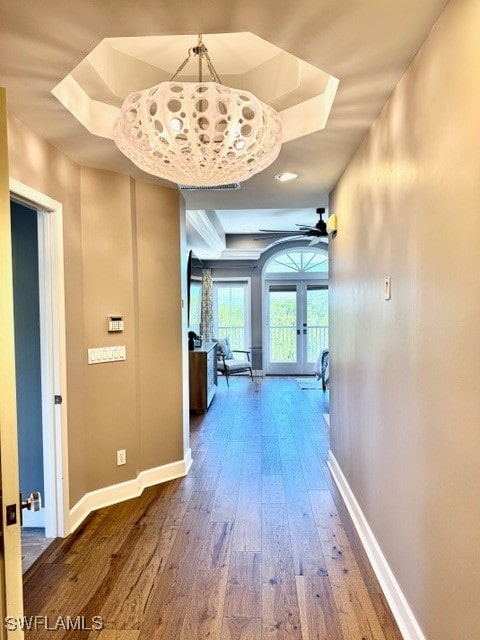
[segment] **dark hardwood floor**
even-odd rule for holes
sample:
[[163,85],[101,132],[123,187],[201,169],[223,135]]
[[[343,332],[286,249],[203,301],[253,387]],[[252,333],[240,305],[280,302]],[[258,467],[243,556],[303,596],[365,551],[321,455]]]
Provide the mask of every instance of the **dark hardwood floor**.
[[[70,538],[55,541],[25,576],[25,615],[46,617],[50,627],[60,618],[84,616],[77,624],[89,627],[94,616],[102,617],[104,630],[58,630],[54,638],[118,640],[402,640],[345,508],[331,480],[325,463],[329,440],[328,427],[322,415],[328,410],[327,395],[320,390],[301,390],[294,378],[269,378],[253,382],[239,376],[230,380],[230,389],[221,378],[217,395],[206,415],[192,417],[191,440],[194,462],[188,477],[145,490],[140,498],[94,512]],[[38,627],[26,637],[51,638],[51,632]]]

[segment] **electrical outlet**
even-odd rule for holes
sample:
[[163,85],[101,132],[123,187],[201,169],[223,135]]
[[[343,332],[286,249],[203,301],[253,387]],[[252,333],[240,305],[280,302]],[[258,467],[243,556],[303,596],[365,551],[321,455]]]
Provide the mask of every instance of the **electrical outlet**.
[[124,449],[117,451],[117,466],[125,465],[126,463],[126,450]]

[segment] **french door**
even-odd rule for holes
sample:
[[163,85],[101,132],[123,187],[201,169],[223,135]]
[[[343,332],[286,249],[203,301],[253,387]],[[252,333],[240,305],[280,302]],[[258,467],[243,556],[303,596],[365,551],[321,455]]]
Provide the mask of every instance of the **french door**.
[[266,331],[266,373],[276,375],[311,375],[320,351],[328,346],[328,285],[310,281],[266,281],[265,327]]

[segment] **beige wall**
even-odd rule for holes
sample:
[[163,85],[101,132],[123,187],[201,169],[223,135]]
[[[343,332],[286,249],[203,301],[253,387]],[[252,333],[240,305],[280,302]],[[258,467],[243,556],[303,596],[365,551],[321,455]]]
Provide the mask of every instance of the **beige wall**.
[[[136,204],[138,268],[139,396],[141,470],[183,458],[182,417],[183,413],[182,368],[182,319],[180,234],[179,219],[179,200],[177,192],[146,184],[136,183]],[[183,272],[187,271],[185,262]]]
[[[133,180],[126,176],[104,171],[79,167],[16,120],[9,118],[9,156],[11,176],[62,203],[64,220],[65,280],[66,295],[69,475],[71,508],[87,492],[135,478],[140,471],[183,459],[182,352],[182,313],[180,273],[182,267],[180,257],[181,219],[178,192]],[[87,365],[87,347],[126,344],[128,358],[125,362]],[[121,334],[108,335],[106,317],[111,313],[124,315],[125,331]],[[127,448],[127,466],[116,467],[116,450]]]
[[[480,3],[475,0],[452,0],[334,190],[330,210],[338,215],[339,231],[331,246],[331,397],[332,449],[425,635],[428,640],[455,640],[480,637],[480,552],[480,511],[478,500],[480,481],[480,48]],[[384,301],[384,276],[391,276],[392,300]]]
[[83,367],[84,359],[83,298],[82,234],[80,208],[80,188],[81,168],[74,163],[14,118],[8,118],[9,166],[10,176],[46,195],[62,203],[64,220],[65,289],[66,305],[66,347],[68,355],[67,368],[68,428],[70,505],[75,504],[87,491],[84,384]]
[[[121,344],[126,346],[127,358],[125,362],[88,366],[86,357],[83,358],[85,428],[87,447],[88,491],[127,480],[135,476],[140,464],[138,443],[139,439],[135,408],[135,368],[138,355],[135,342],[134,290],[132,245],[131,192],[132,185],[128,176],[82,168],[81,190],[84,326],[84,356],[87,348]],[[110,314],[124,315],[125,331],[121,334],[108,334],[106,318]],[[116,453],[117,449],[127,449],[127,462],[125,466],[116,467]]]

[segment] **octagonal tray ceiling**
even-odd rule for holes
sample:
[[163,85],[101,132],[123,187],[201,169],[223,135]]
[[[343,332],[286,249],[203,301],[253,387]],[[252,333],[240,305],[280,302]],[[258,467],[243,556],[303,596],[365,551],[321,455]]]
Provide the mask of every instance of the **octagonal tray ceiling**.
[[[249,32],[241,33],[204,34],[203,39],[216,70],[225,85],[249,91],[278,111],[282,119],[283,128],[282,143],[323,129],[326,124],[339,82],[337,78]],[[191,48],[197,45],[197,37],[189,35],[172,36],[121,37],[104,39],[51,91],[90,133],[112,140],[113,124],[124,99],[129,93],[147,88],[171,79]],[[199,79],[197,58],[192,57],[176,79],[185,82],[195,82]],[[209,79],[205,68],[203,80]]]

